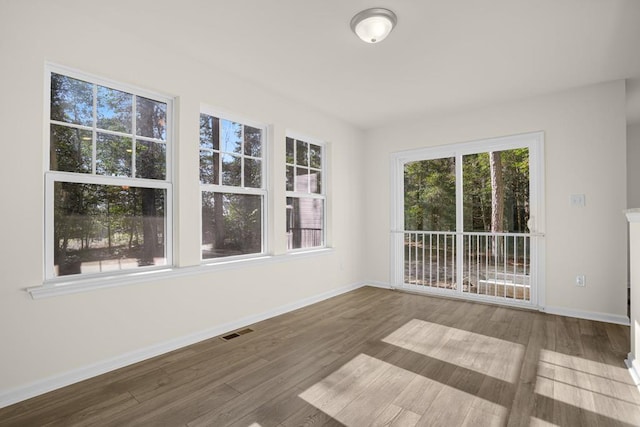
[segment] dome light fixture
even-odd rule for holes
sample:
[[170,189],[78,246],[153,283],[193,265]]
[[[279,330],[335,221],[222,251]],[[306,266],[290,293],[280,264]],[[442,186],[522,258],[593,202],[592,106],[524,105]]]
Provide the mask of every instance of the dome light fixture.
[[372,8],[360,12],[353,17],[350,24],[352,31],[361,39],[365,42],[373,44],[378,43],[386,38],[397,23],[397,16],[390,10],[382,8]]

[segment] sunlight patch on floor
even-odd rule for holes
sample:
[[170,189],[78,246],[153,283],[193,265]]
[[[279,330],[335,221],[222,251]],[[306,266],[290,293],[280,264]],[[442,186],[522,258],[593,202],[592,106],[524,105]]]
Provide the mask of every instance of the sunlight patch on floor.
[[508,341],[438,324],[417,319],[413,319],[383,339],[384,342],[452,364],[463,367],[488,376],[512,383],[517,381],[524,352],[524,346]]
[[349,427],[353,426],[372,425],[411,426],[423,423],[449,425],[474,425],[473,420],[483,417],[499,425],[504,423],[508,414],[507,409],[501,406],[367,355],[360,354],[339,369],[298,395],[304,400]]
[[625,368],[613,366],[599,362],[542,349],[540,353],[535,391],[539,395],[615,420],[640,426],[640,398],[634,385],[631,381]]
[[532,416],[530,419],[529,427],[558,427],[559,425]]

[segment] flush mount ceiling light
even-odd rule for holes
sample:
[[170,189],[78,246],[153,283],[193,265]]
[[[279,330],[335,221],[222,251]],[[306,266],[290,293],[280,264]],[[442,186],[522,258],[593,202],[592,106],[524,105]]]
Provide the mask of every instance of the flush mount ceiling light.
[[360,12],[353,17],[350,24],[351,28],[359,38],[368,43],[377,43],[385,39],[392,30],[397,22],[397,17],[392,11],[382,8],[372,8]]

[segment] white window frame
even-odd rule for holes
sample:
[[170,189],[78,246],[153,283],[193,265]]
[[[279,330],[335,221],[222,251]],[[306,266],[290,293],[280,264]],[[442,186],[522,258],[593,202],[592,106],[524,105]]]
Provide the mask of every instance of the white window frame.
[[286,166],[294,166],[294,181],[295,179],[295,165],[286,162],[286,138],[294,139],[294,159],[297,159],[296,154],[297,146],[296,141],[300,141],[311,144],[316,145],[321,147],[321,193],[301,192],[295,191],[286,191],[286,198],[299,198],[318,199],[323,200],[322,245],[304,248],[287,249],[287,253],[307,252],[324,249],[328,247],[327,240],[328,235],[327,224],[327,194],[326,189],[328,180],[327,177],[327,142],[295,132],[291,131],[287,131],[285,135],[285,160],[284,165],[286,177]]
[[[173,266],[174,255],[173,222],[173,176],[174,127],[173,98],[167,95],[149,91],[51,63],[46,63],[45,68],[45,97],[43,141],[44,145],[45,208],[44,241],[44,280],[43,287],[55,287],[56,285],[86,281],[88,288],[95,278],[139,275],[143,271],[164,270]],[[65,182],[114,186],[128,186],[132,187],[162,189],[166,190],[164,227],[166,264],[157,266],[145,266],[133,269],[100,273],[88,273],[55,277],[54,258],[54,186],[55,182]],[[99,85],[131,94],[135,97],[138,96],[167,104],[166,116],[165,165],[165,180],[135,178],[135,149],[132,154],[132,164],[131,177],[111,176],[95,174],[96,170],[95,148],[97,127],[96,122],[96,105],[95,88]],[[94,118],[92,127],[58,122],[51,119],[51,77],[52,73],[84,81],[94,85]],[[50,129],[52,124],[59,124],[69,127],[93,131],[92,173],[77,173],[50,170]],[[135,114],[132,115],[132,134],[102,130],[98,132],[113,135],[131,137],[135,148],[135,140],[156,142],[160,141],[153,138],[136,136]]]
[[[245,260],[250,260],[263,257],[269,254],[268,217],[269,201],[268,192],[269,178],[268,169],[268,125],[214,108],[202,104],[198,115],[203,114],[242,125],[244,134],[244,125],[261,130],[261,188],[243,187],[245,176],[241,173],[241,186],[221,185],[222,167],[222,160],[223,154],[221,134],[219,141],[219,159],[218,170],[220,174],[220,184],[207,184],[200,182],[200,225],[199,229],[200,237],[200,257],[202,265],[212,265]],[[215,258],[203,258],[202,249],[202,232],[203,228],[202,209],[202,196],[204,192],[226,193],[261,196],[261,251],[256,253],[226,256]],[[241,158],[257,159],[253,156],[245,156],[243,151]],[[198,141],[198,158],[202,150]],[[200,168],[198,168],[198,176],[200,176]],[[242,142],[244,146],[244,136]],[[222,125],[219,130],[222,131]]]

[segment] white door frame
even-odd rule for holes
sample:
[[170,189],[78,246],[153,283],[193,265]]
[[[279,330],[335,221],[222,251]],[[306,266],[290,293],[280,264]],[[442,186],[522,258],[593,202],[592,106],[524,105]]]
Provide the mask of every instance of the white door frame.
[[[404,281],[404,166],[411,162],[451,157],[456,158],[456,224],[458,233],[463,230],[463,219],[462,156],[472,154],[494,151],[501,151],[518,148],[528,148],[529,152],[530,218],[529,226],[531,237],[531,301],[525,305],[541,308],[545,306],[545,248],[544,235],[546,227],[545,221],[544,184],[544,132],[539,132],[528,133],[431,147],[391,153],[391,202],[390,223],[391,227],[390,248],[390,284],[392,288],[403,288]],[[471,295],[459,292],[451,295],[472,299],[478,299]],[[442,290],[424,287],[424,293],[442,293]],[[462,266],[458,262],[458,271]]]

